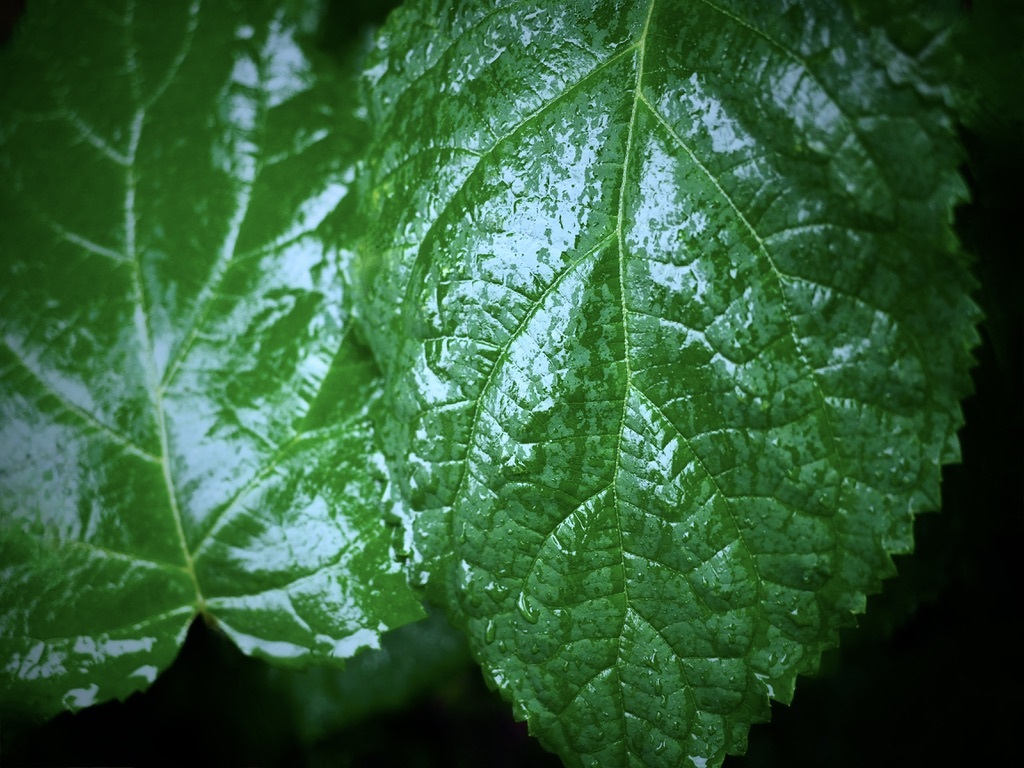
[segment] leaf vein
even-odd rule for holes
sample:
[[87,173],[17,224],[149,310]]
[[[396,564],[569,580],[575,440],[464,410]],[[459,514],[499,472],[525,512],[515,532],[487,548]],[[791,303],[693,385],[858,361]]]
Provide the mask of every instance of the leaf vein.
[[779,286],[780,302],[789,323],[790,333],[804,369],[810,373],[809,378],[814,387],[815,395],[820,404],[824,424],[828,432],[831,454],[837,468],[842,465],[836,444],[835,431],[819,380],[810,364],[804,345],[797,334],[793,319],[793,315],[785,295],[784,284],[786,275],[778,267],[763,239],[731,197],[721,185],[716,177],[700,160],[692,149],[656,109],[641,94],[640,99],[663,128],[715,187],[721,197],[729,206],[754,239],[761,254],[766,260],[775,276]]
[[59,389],[47,380],[43,374],[30,364],[25,355],[13,345],[11,338],[6,337],[2,340],[4,345],[14,357],[20,367],[35,379],[45,390],[48,394],[55,398],[65,412],[76,417],[91,427],[104,434],[127,451],[147,461],[154,463],[160,463],[161,459],[143,448],[134,441],[103,422],[96,416],[67,398]]

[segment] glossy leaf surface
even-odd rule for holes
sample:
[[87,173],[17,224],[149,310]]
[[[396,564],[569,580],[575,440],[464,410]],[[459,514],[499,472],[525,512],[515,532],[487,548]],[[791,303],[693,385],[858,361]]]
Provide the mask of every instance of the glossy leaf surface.
[[390,418],[384,439],[392,473],[395,513],[409,521],[410,573],[470,636],[472,651],[538,737],[572,766],[708,766],[744,749],[749,723],[767,718],[770,697],[789,702],[797,673],[809,672],[892,568],[890,554],[911,549],[913,515],[939,503],[940,465],[957,458],[958,399],[966,393],[974,308],[967,295],[971,282],[949,227],[952,206],[963,196],[956,146],[939,95],[914,86],[914,62],[880,31],[862,30],[836,3],[594,2],[409,3],[391,18],[366,69],[375,139],[364,202],[372,227],[361,251],[367,332],[385,371]]
[[147,684],[170,662],[197,612],[216,623],[247,652],[285,662],[346,658],[365,646],[377,647],[379,633],[423,614],[388,554],[389,539],[381,520],[369,419],[380,389],[370,357],[352,342],[344,301],[344,261],[333,243],[339,226],[329,215],[349,192],[356,156],[364,144],[362,123],[354,117],[354,82],[321,63],[317,76],[301,37],[308,13],[274,3],[138,3],[127,1],[83,4],[33,3],[6,58],[0,154],[2,171],[0,405],[0,652],[3,705],[43,713],[126,695]]

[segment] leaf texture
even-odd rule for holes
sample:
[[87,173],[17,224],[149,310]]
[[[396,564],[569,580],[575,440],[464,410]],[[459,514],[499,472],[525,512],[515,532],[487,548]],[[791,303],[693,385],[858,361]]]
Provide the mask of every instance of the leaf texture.
[[423,614],[389,554],[389,537],[379,514],[380,482],[375,476],[370,414],[379,399],[378,375],[369,355],[353,342],[344,303],[346,262],[332,242],[340,226],[329,215],[349,192],[355,159],[365,144],[363,124],[354,116],[353,81],[323,66],[316,77],[296,9],[275,4],[172,3],[155,5],[126,1],[87,4],[33,3],[5,62],[0,159],[2,167],[0,406],[0,647],[2,704],[44,714],[125,695],[148,684],[171,661],[197,612],[218,625],[246,651],[285,662],[344,658],[378,642],[379,633]]
[[394,513],[410,525],[405,550],[413,580],[469,634],[473,653],[537,736],[571,766],[709,766],[744,750],[749,724],[767,718],[770,698],[790,702],[796,674],[810,672],[893,566],[889,555],[911,549],[913,514],[939,505],[940,464],[953,460],[977,312],[967,294],[972,282],[950,230],[951,207],[964,196],[954,138],[939,94],[914,86],[914,62],[879,31],[862,31],[837,3],[756,4],[720,1],[412,3],[391,16],[366,67],[374,137],[362,200],[372,221],[361,252],[364,320],[386,378],[391,417],[383,438],[392,474]]

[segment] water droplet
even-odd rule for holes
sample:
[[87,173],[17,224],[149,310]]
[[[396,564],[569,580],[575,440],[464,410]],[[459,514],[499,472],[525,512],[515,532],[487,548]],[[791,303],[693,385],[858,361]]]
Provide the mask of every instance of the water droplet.
[[464,544],[467,542],[467,538],[466,526],[465,522],[463,522],[460,529],[459,538],[458,536],[459,543]]
[[499,582],[491,581],[484,585],[485,592],[493,599],[496,601],[500,601],[508,595],[508,588],[503,585]]
[[524,619],[531,624],[536,624],[539,619],[539,614],[536,608],[532,605],[524,592],[521,592],[517,600],[517,608]]
[[502,640],[498,642],[498,648],[501,653],[506,653],[507,651],[507,646],[506,641]]
[[489,619],[485,627],[484,639],[487,644],[493,643],[496,638],[496,634],[497,628],[495,622]]
[[656,678],[654,682],[654,690],[656,695],[661,695],[663,691],[663,682],[661,678]]
[[667,747],[667,740],[662,740],[655,748],[655,754],[662,754]]
[[655,714],[655,722],[657,723],[661,723],[663,719],[663,712],[659,710]]

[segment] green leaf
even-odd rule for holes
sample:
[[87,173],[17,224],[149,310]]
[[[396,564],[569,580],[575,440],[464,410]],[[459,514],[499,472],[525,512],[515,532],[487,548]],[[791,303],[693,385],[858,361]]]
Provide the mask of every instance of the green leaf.
[[709,766],[744,750],[748,726],[769,716],[769,698],[790,702],[796,675],[809,672],[893,569],[890,554],[911,550],[913,514],[939,505],[940,465],[958,458],[959,399],[967,392],[975,308],[966,293],[973,284],[949,227],[952,206],[965,196],[956,168],[960,157],[940,95],[913,82],[915,61],[834,3],[749,4],[735,2],[410,2],[390,18],[366,67],[375,137],[362,196],[371,225],[361,250],[366,331],[385,372],[391,417],[383,437],[392,475],[395,514],[407,520],[410,574],[470,637],[471,650],[534,733],[571,766]]
[[345,658],[365,647],[379,647],[379,633],[423,615],[389,553],[390,536],[381,519],[370,420],[379,398],[379,378],[370,356],[353,342],[344,305],[346,262],[332,242],[345,224],[327,216],[348,193],[366,132],[355,114],[354,81],[321,63],[317,75],[302,41],[305,12],[271,3],[138,3],[128,1],[84,4],[33,3],[3,64],[9,71],[2,95],[0,273],[3,343],[0,347],[0,702],[27,712],[50,713],[128,694],[148,684],[170,662],[197,613],[221,627],[244,651],[284,662]]

